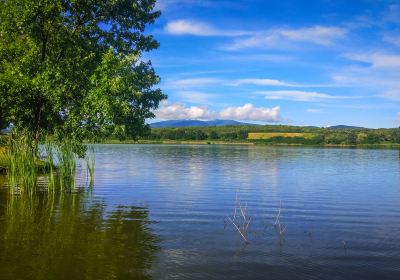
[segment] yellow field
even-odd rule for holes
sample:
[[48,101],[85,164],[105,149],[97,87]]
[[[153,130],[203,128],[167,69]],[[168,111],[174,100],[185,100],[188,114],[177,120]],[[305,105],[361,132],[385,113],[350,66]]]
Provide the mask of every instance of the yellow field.
[[248,133],[248,139],[269,139],[275,137],[302,137],[308,139],[312,138],[314,135],[311,133],[294,133],[278,132],[264,133],[260,133],[256,132],[258,133]]

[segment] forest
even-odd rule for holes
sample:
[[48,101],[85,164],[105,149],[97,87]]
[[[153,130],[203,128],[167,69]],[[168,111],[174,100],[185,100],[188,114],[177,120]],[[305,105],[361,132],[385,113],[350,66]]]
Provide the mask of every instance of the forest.
[[164,128],[153,128],[145,135],[139,138],[139,140],[169,140],[190,141],[197,140],[235,142],[246,142],[260,144],[288,144],[311,145],[357,145],[380,144],[400,144],[400,128],[382,128],[378,129],[358,128],[330,128],[276,125],[247,125],[245,126],[230,126],[196,127]]

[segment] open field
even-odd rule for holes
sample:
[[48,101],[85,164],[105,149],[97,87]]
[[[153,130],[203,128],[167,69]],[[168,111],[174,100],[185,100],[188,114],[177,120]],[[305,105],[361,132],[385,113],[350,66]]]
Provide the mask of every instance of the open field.
[[306,133],[278,132],[269,132],[265,133],[261,132],[249,132],[248,135],[248,139],[268,139],[276,137],[301,137],[306,139],[310,139],[314,137],[315,135],[312,133]]

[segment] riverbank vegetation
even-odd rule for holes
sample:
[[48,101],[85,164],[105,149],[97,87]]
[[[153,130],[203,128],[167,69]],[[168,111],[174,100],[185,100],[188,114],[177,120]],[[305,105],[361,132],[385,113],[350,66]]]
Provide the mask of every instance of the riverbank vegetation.
[[[153,112],[166,96],[156,86],[159,80],[150,62],[143,59],[142,54],[158,47],[158,43],[151,35],[145,34],[145,28],[159,17],[160,12],[154,10],[155,1],[118,0],[110,2],[99,1],[34,1],[30,0],[10,1],[0,1],[0,129],[11,128],[11,134],[3,144],[2,153],[2,172],[6,171],[14,185],[30,185],[36,183],[38,168],[42,164],[50,171],[54,170],[52,157],[55,153],[58,160],[57,171],[63,179],[61,186],[72,185],[73,181],[77,158],[85,158],[86,147],[82,142],[87,139],[95,141],[117,135],[135,139],[149,130],[144,120],[155,117]],[[41,150],[50,149],[45,157],[41,159]],[[88,165],[94,166],[91,159],[87,158]],[[93,174],[92,168],[89,173]]]
[[400,128],[382,129],[352,128],[330,128],[310,127],[275,125],[252,125],[247,126],[232,126],[210,127],[192,127],[170,128],[153,128],[149,134],[139,138],[142,143],[148,141],[149,144],[151,141],[160,143],[171,141],[185,142],[190,141],[198,141],[214,143],[229,143],[236,142],[254,144],[264,144],[277,145],[281,144],[294,145],[348,145],[352,146],[359,145],[377,145],[398,146],[400,143]]

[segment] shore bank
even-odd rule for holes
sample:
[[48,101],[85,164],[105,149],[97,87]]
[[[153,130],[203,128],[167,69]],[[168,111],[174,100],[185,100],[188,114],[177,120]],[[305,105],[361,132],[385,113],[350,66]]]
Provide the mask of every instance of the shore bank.
[[98,143],[86,142],[89,144],[134,144],[138,145],[143,144],[155,144],[178,145],[247,145],[268,146],[291,147],[310,147],[333,148],[350,148],[381,149],[400,149],[400,144],[394,143],[370,144],[346,145],[348,144],[328,144],[318,145],[298,144],[276,143],[268,143],[245,141],[222,141],[218,140],[214,141],[206,140],[136,140],[138,141],[130,140],[126,140],[122,141],[118,140],[106,140]]

